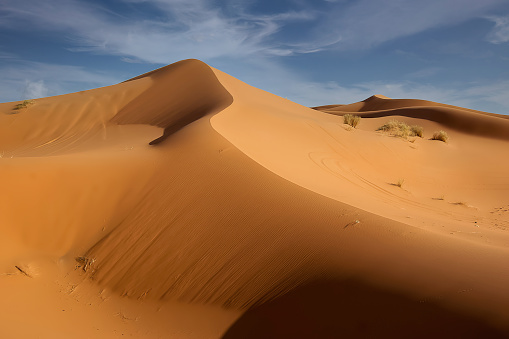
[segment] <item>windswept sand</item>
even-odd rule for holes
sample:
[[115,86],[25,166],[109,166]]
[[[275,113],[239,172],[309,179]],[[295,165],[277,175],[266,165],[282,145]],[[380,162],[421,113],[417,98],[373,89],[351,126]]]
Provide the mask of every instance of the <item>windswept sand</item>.
[[[13,112],[14,103],[0,104],[0,172],[4,179],[0,205],[0,298],[5,312],[0,324],[0,337],[43,338],[112,338],[129,336],[139,338],[241,338],[422,337],[502,338],[509,335],[509,121],[503,116],[420,100],[394,99],[376,95],[359,103],[308,108],[252,87],[197,60],[185,60],[113,86],[68,95],[39,99],[26,108]],[[392,119],[424,127],[424,137],[398,138],[375,130]],[[342,115],[348,113],[363,117],[356,130],[344,125]],[[449,143],[429,139],[439,129],[450,135]],[[402,188],[394,184],[404,179]]]

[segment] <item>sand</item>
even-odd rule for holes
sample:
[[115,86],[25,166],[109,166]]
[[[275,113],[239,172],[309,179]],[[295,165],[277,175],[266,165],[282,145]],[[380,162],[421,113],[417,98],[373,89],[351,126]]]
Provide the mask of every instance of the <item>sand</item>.
[[[391,99],[378,94],[358,103],[308,108],[250,86],[197,60],[185,60],[109,87],[35,100],[25,108],[12,110],[17,103],[0,103],[0,171],[4,179],[0,205],[0,297],[5,312],[0,324],[0,336],[26,338],[112,338],[129,336],[139,338],[249,338],[418,337],[443,336],[468,338],[509,337],[509,156],[509,119],[504,116],[421,100]],[[396,137],[376,129],[392,119],[424,127],[423,137]],[[345,113],[363,117],[356,129],[342,123]],[[430,139],[437,130],[445,130],[450,138],[447,143]]]

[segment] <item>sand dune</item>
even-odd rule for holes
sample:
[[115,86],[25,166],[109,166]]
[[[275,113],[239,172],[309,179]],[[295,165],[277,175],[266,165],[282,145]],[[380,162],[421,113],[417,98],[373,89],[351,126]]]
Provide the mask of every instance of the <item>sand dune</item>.
[[[197,60],[185,60],[113,86],[56,97],[37,99],[27,107],[13,112],[14,103],[0,104],[0,168],[5,181],[0,203],[2,299],[13,310],[0,325],[0,334],[25,337],[119,337],[123,334],[139,337],[211,338],[280,337],[336,337],[344,335],[415,336],[502,337],[509,334],[509,271],[505,268],[509,258],[509,160],[506,156],[509,144],[509,121],[506,117],[432,102],[373,96],[360,103],[307,108],[248,85]],[[393,118],[424,128],[424,138],[401,139],[375,130]],[[349,112],[363,117],[357,129],[347,128],[341,116]],[[435,130],[445,130],[451,136],[448,143],[429,139]],[[404,178],[403,186],[394,185]]]
[[327,113],[341,115],[349,113],[356,113],[362,117],[371,118],[389,116],[401,116],[436,122],[447,128],[459,131],[467,134],[500,139],[509,140],[509,117],[507,116],[488,113],[442,104],[429,101],[412,99],[392,99],[378,95],[375,95],[361,102],[348,105],[332,105],[316,107],[314,108]]

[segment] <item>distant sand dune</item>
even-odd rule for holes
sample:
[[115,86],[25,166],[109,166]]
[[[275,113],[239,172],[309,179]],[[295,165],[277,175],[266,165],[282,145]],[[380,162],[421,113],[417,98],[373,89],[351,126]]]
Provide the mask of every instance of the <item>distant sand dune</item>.
[[498,139],[509,140],[509,116],[499,115],[466,109],[453,106],[436,103],[430,101],[411,99],[396,99],[382,98],[378,96],[373,96],[361,102],[348,105],[332,105],[315,107],[315,109],[328,113],[342,115],[348,113],[356,113],[364,118],[372,118],[390,116],[400,116],[414,118],[424,120],[434,121],[448,128],[469,134]]

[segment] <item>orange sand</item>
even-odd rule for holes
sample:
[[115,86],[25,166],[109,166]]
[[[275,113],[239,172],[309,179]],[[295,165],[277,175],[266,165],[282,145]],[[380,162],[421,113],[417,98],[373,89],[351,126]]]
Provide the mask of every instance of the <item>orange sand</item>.
[[[13,112],[14,103],[0,103],[0,171],[4,179],[0,205],[0,299],[5,310],[0,326],[0,337],[41,338],[110,338],[131,336],[138,338],[293,338],[357,336],[384,337],[500,337],[509,336],[509,156],[509,121],[506,117],[422,100],[392,99],[377,95],[358,103],[308,108],[252,87],[197,60],[185,60],[113,86],[78,93],[35,100],[33,105]],[[424,138],[398,138],[374,130],[392,119],[424,127]],[[345,112],[363,117],[356,130],[343,124]],[[448,143],[429,139],[436,130],[445,130],[451,138]],[[402,188],[394,184],[404,178]]]

